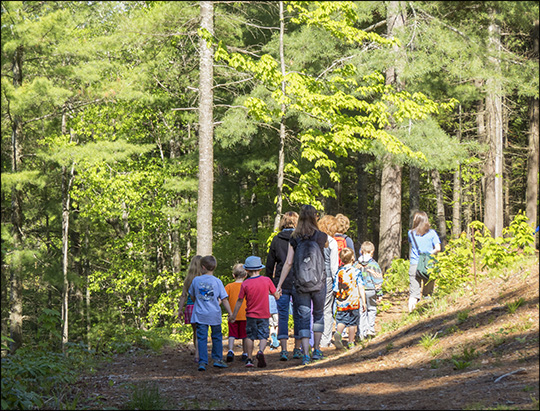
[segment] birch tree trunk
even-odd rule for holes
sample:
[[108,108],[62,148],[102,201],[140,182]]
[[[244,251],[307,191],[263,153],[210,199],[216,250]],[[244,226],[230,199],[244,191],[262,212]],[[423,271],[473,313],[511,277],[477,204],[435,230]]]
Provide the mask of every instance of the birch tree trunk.
[[[502,88],[499,78],[492,77],[487,79],[486,84],[486,125],[487,137],[489,148],[487,155],[485,167],[485,202],[484,223],[491,232],[492,236],[497,237],[502,235],[503,221],[503,124],[502,97]],[[488,45],[490,52],[489,60],[492,67],[495,72],[500,72],[500,61],[498,57],[501,50],[500,31],[500,27],[496,21],[497,11],[492,9],[491,14],[491,23],[489,27],[489,38]]]
[[[199,114],[199,177],[197,223],[197,254],[204,255],[212,254],[213,233],[212,220],[213,192],[213,79],[213,49],[208,47],[207,42],[201,37],[199,42],[200,52]],[[201,27],[213,35],[213,1],[200,1]]]

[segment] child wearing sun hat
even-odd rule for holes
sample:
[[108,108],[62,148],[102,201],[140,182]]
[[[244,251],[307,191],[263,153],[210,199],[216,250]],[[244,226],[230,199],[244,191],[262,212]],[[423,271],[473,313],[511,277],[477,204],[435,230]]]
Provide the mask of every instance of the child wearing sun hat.
[[269,303],[269,295],[271,294],[278,299],[275,286],[270,278],[260,275],[260,271],[265,268],[261,261],[260,257],[255,256],[251,256],[245,259],[244,268],[247,273],[247,277],[242,283],[238,297],[230,322],[233,324],[244,300],[246,301],[246,349],[248,356],[245,367],[254,367],[252,356],[255,340],[259,340],[259,350],[256,356],[258,363],[257,365],[260,369],[266,367],[266,362],[264,357],[264,353],[269,335],[269,320],[270,316]]

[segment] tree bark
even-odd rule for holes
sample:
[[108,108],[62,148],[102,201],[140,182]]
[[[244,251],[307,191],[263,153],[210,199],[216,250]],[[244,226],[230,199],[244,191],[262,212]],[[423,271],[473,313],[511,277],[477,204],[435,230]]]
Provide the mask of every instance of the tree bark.
[[[452,213],[452,237],[457,238],[461,235],[461,217],[462,195],[461,170],[461,165],[459,164],[454,172],[453,181],[453,190]],[[459,107],[459,126],[457,132],[457,137],[459,142],[461,142],[462,136],[462,108],[460,103]]]
[[[538,225],[538,184],[539,162],[539,102],[538,98],[531,98],[529,105],[529,144],[527,162],[527,177],[526,200],[526,215],[532,228],[535,229]],[[533,35],[534,41],[534,56],[538,61],[539,51],[539,21],[537,20],[534,25]],[[536,246],[538,247],[539,236],[537,233],[536,238]]]
[[420,210],[420,173],[418,168],[410,165],[409,172],[409,177],[410,181],[409,188],[409,227],[412,227],[413,219],[415,212]]
[[[200,73],[199,96],[199,177],[197,223],[197,254],[204,255],[212,254],[213,238],[212,214],[213,198],[213,113],[213,48],[209,47],[206,41],[201,37],[199,42],[200,52]],[[201,28],[214,35],[213,23],[213,1],[200,1]]]
[[359,153],[356,165],[357,173],[357,196],[358,200],[357,213],[357,236],[358,242],[356,250],[359,250],[362,243],[368,239],[368,234],[367,230],[368,224],[368,201],[367,203],[368,196],[367,181],[368,175],[365,170],[365,166],[368,160],[367,154]]
[[431,174],[436,195],[437,213],[437,222],[438,232],[441,242],[441,251],[443,251],[447,243],[446,224],[443,193],[441,181],[440,174],[438,170],[434,169]]
[[[494,237],[502,236],[503,220],[503,123],[502,100],[502,87],[499,79],[492,77],[487,79],[486,84],[486,128],[489,147],[485,165],[485,204],[484,223]],[[488,45],[491,55],[489,58],[490,63],[496,72],[500,71],[500,61],[498,57],[501,50],[500,32],[500,28],[496,20],[496,10],[491,10],[491,23],[489,27],[489,38]]]
[[[9,316],[10,324],[10,337],[14,341],[10,343],[10,351],[12,354],[22,346],[23,334],[22,274],[20,262],[12,260],[10,271],[10,312]],[[22,244],[22,226],[23,222],[22,201],[22,196],[20,192],[17,188],[13,188],[11,202],[11,218],[14,250],[19,251]],[[22,127],[22,121],[19,116],[14,116],[12,124],[12,172],[15,173],[19,171],[22,155],[21,149]],[[13,83],[16,88],[21,86],[23,77],[22,72],[23,50],[20,45],[15,51],[13,61]]]
[[[383,159],[383,168],[381,180],[381,200],[380,223],[379,246],[379,264],[384,273],[390,267],[393,259],[401,256],[401,191],[402,167],[394,163],[391,155],[387,154]],[[390,1],[388,4],[387,15],[388,26],[386,35],[390,38],[394,37],[396,30],[404,27],[406,18],[405,13],[405,2],[399,1]],[[390,66],[386,71],[386,85],[393,85],[396,89],[401,90],[402,86],[399,75],[403,62],[399,55],[399,48],[394,45],[395,62],[394,66]]]
[[[275,216],[273,231],[278,230],[282,212],[283,191],[285,154],[284,151],[286,132],[284,120],[285,112],[286,108],[285,103],[281,105],[282,116],[280,120],[280,141],[278,159],[277,188],[276,209],[276,218]],[[279,1],[280,13],[280,25],[279,48],[281,71],[284,79],[285,76],[284,40],[285,23],[284,22],[284,12],[283,1]],[[282,93],[285,94],[286,88],[285,80],[281,82]]]

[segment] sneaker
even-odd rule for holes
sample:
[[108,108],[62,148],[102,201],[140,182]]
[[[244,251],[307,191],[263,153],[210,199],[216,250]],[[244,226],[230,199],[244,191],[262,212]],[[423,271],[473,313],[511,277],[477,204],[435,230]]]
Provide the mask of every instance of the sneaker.
[[275,349],[279,348],[280,344],[275,333],[272,333],[271,338],[271,342],[270,347],[275,348]]
[[256,357],[258,361],[257,367],[259,368],[263,368],[266,367],[266,363],[264,355],[261,351],[259,351],[256,356]]
[[234,358],[234,355],[233,351],[228,351],[226,358],[226,361],[229,362],[233,362]]
[[348,344],[346,346],[347,349],[353,349],[355,347],[355,343],[353,342],[349,342],[344,344]]
[[226,363],[221,360],[215,360],[213,364],[214,367],[222,368],[226,368],[229,366]]
[[376,336],[376,332],[372,331],[368,331],[367,334],[368,337],[374,337]]
[[248,357],[247,353],[243,353],[241,357],[241,361],[243,362],[247,362],[245,361],[249,358]]
[[249,358],[246,360],[245,367],[250,367],[248,368],[254,367],[254,365],[252,359]]
[[199,363],[198,370],[199,371],[205,371],[206,369],[206,367],[204,363]]
[[321,350],[317,349],[315,349],[313,353],[312,359],[315,360],[319,360],[323,359],[323,354]]
[[288,355],[287,351],[281,351],[280,357],[280,361],[288,361]]
[[334,344],[336,347],[336,348],[340,350],[344,348],[343,342],[342,341],[342,337],[340,333],[336,332],[335,331],[334,338]]
[[300,349],[296,348],[294,348],[293,353],[293,357],[291,358],[296,359],[301,359],[302,357],[302,353]]
[[304,355],[302,361],[302,365],[308,365],[311,361],[310,357],[308,356],[310,355]]

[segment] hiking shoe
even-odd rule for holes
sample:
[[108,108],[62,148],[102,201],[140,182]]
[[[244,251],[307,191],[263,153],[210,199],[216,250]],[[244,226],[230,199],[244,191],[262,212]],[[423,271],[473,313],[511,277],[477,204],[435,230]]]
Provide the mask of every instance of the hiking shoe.
[[249,358],[246,360],[245,367],[251,368],[252,367],[254,367],[254,365],[252,359]]
[[321,350],[317,349],[315,349],[313,353],[312,358],[314,360],[319,360],[323,359],[323,354]]
[[264,355],[261,351],[259,351],[256,356],[256,358],[258,361],[257,367],[259,368],[263,368],[266,367],[266,363]]
[[293,359],[301,359],[302,357],[302,353],[300,349],[296,348],[294,348],[293,351]]
[[226,362],[233,362],[234,358],[234,355],[233,351],[228,351],[226,358]]
[[288,361],[288,355],[287,351],[281,351],[280,357],[280,361]]
[[206,369],[206,367],[204,363],[199,363],[198,367],[198,371],[205,371]]
[[310,355],[304,355],[302,361],[302,365],[308,365],[311,361],[310,357],[308,356]]
[[342,341],[342,337],[340,333],[336,332],[334,334],[334,342],[333,342],[336,347],[336,348],[340,350],[344,348],[343,342]]
[[247,353],[243,353],[241,357],[241,361],[243,362],[247,362],[245,361],[249,358],[248,357]]
[[226,368],[229,366],[226,363],[221,360],[215,360],[213,364],[214,367],[222,368]]

